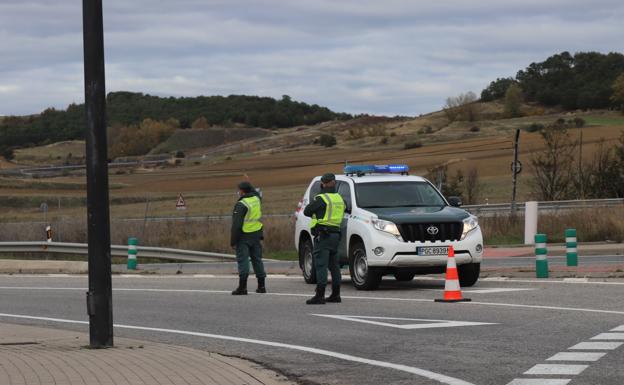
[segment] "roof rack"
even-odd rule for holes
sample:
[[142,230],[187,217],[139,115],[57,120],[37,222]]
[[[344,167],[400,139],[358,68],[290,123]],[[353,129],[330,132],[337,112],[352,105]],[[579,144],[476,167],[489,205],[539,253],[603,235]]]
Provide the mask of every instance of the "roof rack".
[[360,177],[369,174],[392,174],[409,175],[409,166],[402,164],[389,164],[385,165],[346,165],[343,170],[345,175],[350,176],[356,176]]

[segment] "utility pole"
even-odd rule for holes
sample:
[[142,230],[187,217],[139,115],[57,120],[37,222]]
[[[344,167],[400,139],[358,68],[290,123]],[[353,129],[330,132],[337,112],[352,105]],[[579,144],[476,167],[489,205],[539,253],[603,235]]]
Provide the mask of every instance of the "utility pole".
[[580,180],[579,182],[581,199],[585,199],[585,195],[584,186],[585,181],[583,177],[582,161],[582,157],[583,153],[582,154],[583,144],[583,133],[582,128],[579,128],[580,137],[579,150],[579,157],[578,172]]
[[515,215],[517,209],[516,200],[516,195],[517,175],[521,172],[522,168],[522,164],[518,159],[518,153],[519,141],[520,129],[516,129],[515,137],[514,142],[514,158],[513,162],[511,166],[512,176],[512,198],[511,207],[512,215]]
[[87,311],[89,316],[90,338],[90,348],[104,348],[113,346],[112,291],[108,171],[107,156],[105,81],[102,0],[83,0],[84,81],[85,85],[87,194],[88,228],[88,250],[89,290],[87,294]]

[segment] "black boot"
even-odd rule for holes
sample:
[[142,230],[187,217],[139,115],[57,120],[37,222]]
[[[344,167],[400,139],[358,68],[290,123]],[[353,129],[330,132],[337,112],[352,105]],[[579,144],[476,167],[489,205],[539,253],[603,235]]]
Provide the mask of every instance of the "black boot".
[[247,277],[239,277],[239,285],[233,292],[232,290],[232,295],[246,295],[248,294],[247,289]]
[[326,298],[326,302],[333,303],[341,303],[340,290],[340,286],[336,286],[332,285],[332,292],[330,296]]
[[318,286],[318,284],[316,288],[316,292],[315,296],[305,302],[309,305],[321,304],[325,304],[325,287],[323,286]]
[[258,288],[256,289],[256,293],[266,293],[265,281],[265,277],[261,277],[263,278],[257,278],[258,284]]

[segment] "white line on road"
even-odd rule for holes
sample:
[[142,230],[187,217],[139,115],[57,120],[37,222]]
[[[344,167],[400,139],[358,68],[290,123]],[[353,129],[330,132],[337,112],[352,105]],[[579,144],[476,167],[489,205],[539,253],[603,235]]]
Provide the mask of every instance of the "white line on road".
[[[364,316],[333,315],[322,314],[313,314],[311,315],[329,318],[362,323],[408,330],[419,329],[442,328],[470,326],[496,325],[496,323],[475,322],[429,319],[398,318],[392,317]],[[399,324],[387,322],[375,321],[373,320],[400,321],[413,321],[409,324]],[[418,323],[414,323],[415,320]]]
[[607,354],[603,352],[560,352],[547,359],[547,361],[577,361],[581,362],[585,361],[589,362],[593,362],[597,361],[605,355]]
[[[254,344],[294,350],[336,358],[342,360],[402,371],[442,383],[449,385],[474,385],[474,384],[455,378],[415,367],[364,358],[322,349],[276,342],[222,335],[197,332],[171,329],[147,327],[130,325],[115,324],[115,328],[185,335]],[[88,324],[88,321],[82,321],[54,318],[0,313],[0,317],[36,320],[51,322],[75,324]]]
[[584,371],[589,365],[578,365],[556,364],[538,364],[533,367],[524,373],[526,375],[577,375]]
[[569,383],[572,379],[554,379],[536,378],[531,379],[515,379],[507,385],[565,385]]
[[[555,306],[518,304],[508,303],[500,303],[474,301],[470,302],[460,302],[456,305],[469,306],[484,306],[507,307],[533,309],[567,311],[606,314],[624,315],[624,311],[607,310],[584,308],[561,307]],[[113,291],[126,291],[130,292],[134,291],[138,292],[143,291],[150,292],[178,292],[201,293],[211,293],[226,294],[231,292],[228,290],[218,290],[184,289],[129,288],[114,288]],[[355,296],[341,295],[343,299],[382,301],[413,302],[432,303],[432,299],[416,298],[384,297],[362,296]],[[0,286],[0,290],[78,290],[83,291],[87,288],[35,287]],[[251,295],[270,296],[286,296],[308,298],[311,294],[289,293],[274,293],[258,294],[250,293]]]
[[624,332],[624,325],[620,325],[622,326],[619,326],[611,330],[613,332]]
[[569,348],[571,350],[614,350],[624,344],[624,342],[582,342]]
[[598,335],[591,338],[591,340],[624,340],[624,333],[602,333]]

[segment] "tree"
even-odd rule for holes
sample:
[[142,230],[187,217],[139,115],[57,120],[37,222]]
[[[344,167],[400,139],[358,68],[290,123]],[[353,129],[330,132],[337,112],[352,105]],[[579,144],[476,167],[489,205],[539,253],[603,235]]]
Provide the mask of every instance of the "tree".
[[624,71],[616,79],[613,83],[612,86],[613,93],[610,98],[614,105],[618,108],[624,113]]
[[319,139],[319,144],[325,147],[331,147],[335,146],[337,142],[335,137],[332,135],[326,134],[322,134]]
[[479,199],[481,193],[482,187],[479,176],[477,167],[473,167],[468,170],[467,175],[464,180],[464,188],[465,204],[476,204]]
[[509,77],[510,78],[498,78],[490,83],[490,85],[481,92],[481,101],[486,102],[504,98],[507,89],[513,84],[518,84],[514,79]]
[[570,198],[573,194],[575,177],[574,170],[574,156],[578,142],[572,140],[565,127],[558,125],[550,125],[541,132],[546,148],[543,152],[536,153],[531,160],[532,169],[534,178],[532,185],[533,192],[537,199],[545,201],[550,201],[566,199]]
[[504,109],[504,113],[506,117],[512,118],[521,116],[521,112],[520,109],[522,105],[523,99],[522,91],[520,87],[516,84],[511,84],[505,93]]
[[456,96],[447,98],[446,103],[443,109],[448,119],[452,122],[457,120],[462,121],[475,121],[479,119],[480,108],[477,102],[477,96],[471,91],[464,94],[463,93]]

